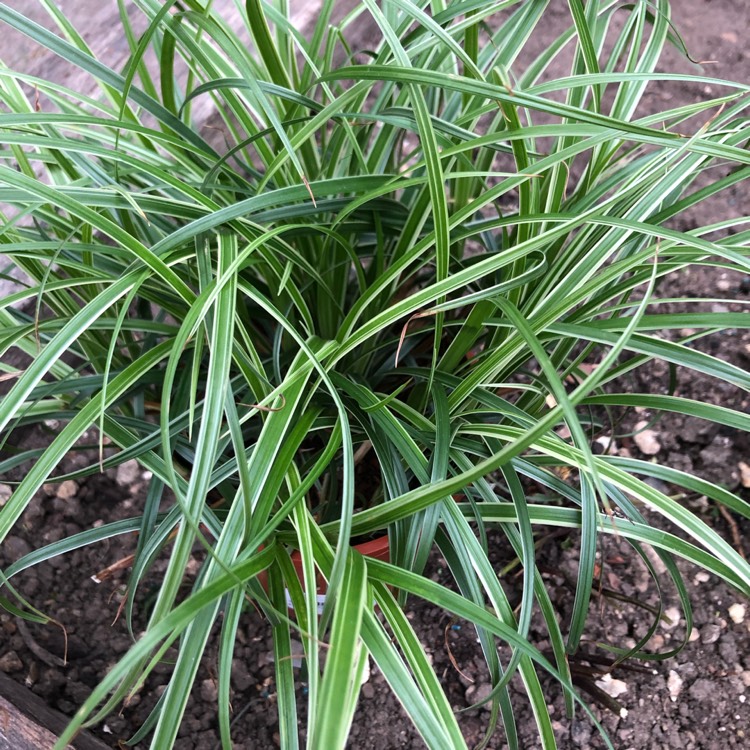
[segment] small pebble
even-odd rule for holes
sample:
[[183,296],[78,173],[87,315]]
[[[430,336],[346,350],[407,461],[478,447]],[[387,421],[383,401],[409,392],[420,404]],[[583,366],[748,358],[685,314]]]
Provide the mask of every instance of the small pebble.
[[633,439],[640,451],[646,455],[656,455],[661,449],[661,444],[659,441],[659,436],[657,432],[646,428],[649,422],[641,421],[636,424]]
[[218,688],[216,682],[211,679],[206,679],[202,681],[200,688],[200,693],[201,699],[208,703],[212,704],[216,702],[218,697]]
[[675,628],[679,625],[681,613],[677,607],[669,607],[664,612],[664,616],[666,619],[661,619],[661,627],[666,630],[671,630]]
[[[488,683],[472,684],[465,692],[466,703],[473,704],[481,703],[487,700],[492,690],[492,685]],[[486,710],[491,710],[491,702],[483,704],[482,708]]]
[[721,627],[716,624],[710,624],[702,627],[700,639],[702,644],[707,645],[715,643],[721,637]]
[[602,435],[595,440],[595,445],[600,446],[602,452],[607,452],[611,455],[618,455],[618,445],[612,438],[610,435]]
[[670,670],[667,681],[667,685],[671,701],[676,702],[682,690],[683,685],[683,681],[679,674],[674,670]]
[[595,682],[596,686],[613,698],[616,698],[628,691],[628,685],[623,681],[618,679],[612,678],[611,674],[607,674]]
[[13,491],[10,485],[0,483],[0,507],[4,506],[10,498]]
[[140,479],[140,467],[137,461],[133,460],[129,460],[118,466],[116,474],[116,481],[122,485],[132,485]]
[[746,614],[746,605],[739,603],[734,603],[729,607],[728,611],[730,619],[736,624],[740,624],[744,621]]
[[23,663],[15,651],[7,651],[0,659],[0,672],[9,673],[21,670],[23,667]]
[[66,480],[58,486],[55,495],[62,500],[68,500],[74,497],[78,492],[78,484],[72,480]]

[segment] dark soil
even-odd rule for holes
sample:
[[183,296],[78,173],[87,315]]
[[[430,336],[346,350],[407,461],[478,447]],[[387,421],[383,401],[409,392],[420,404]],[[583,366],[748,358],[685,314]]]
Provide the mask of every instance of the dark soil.
[[[576,666],[591,690],[614,695],[625,712],[604,708],[602,694],[593,707],[617,748],[718,750],[750,747],[750,604],[711,576],[680,563],[694,606],[694,628],[687,634],[675,591],[666,590],[671,620],[662,621],[648,648],[662,654],[687,639],[686,648],[668,661],[639,662],[640,672],[622,666],[607,677],[593,672],[600,641],[628,648],[649,629],[655,616],[641,606],[657,604],[657,593],[644,564],[623,540],[607,536],[601,546],[602,593],[595,592],[589,624]],[[50,560],[14,577],[14,584],[33,604],[63,625],[68,637],[67,664],[63,665],[64,641],[61,627],[24,625],[8,613],[0,614],[0,669],[70,716],[132,641],[123,616],[118,617],[128,570],[118,571],[98,584],[91,577],[133,553],[136,539],[127,535]],[[2,567],[33,549],[101,523],[138,514],[147,480],[136,466],[125,464],[115,472],[91,476],[77,483],[51,484],[36,498],[0,551]],[[239,629],[232,676],[235,748],[272,748],[278,746],[271,632],[266,622],[251,609]],[[742,481],[740,462],[750,463],[748,437],[689,418],[668,414],[645,428],[658,460],[722,483],[749,497]],[[410,600],[407,611],[457,712],[485,697],[490,686],[472,624],[453,621],[439,609]],[[694,58],[718,61],[705,72],[748,82],[750,66],[746,45],[747,0],[680,0],[675,6],[676,21]],[[374,665],[363,690],[352,732],[351,746],[365,749],[418,748],[424,746]],[[181,750],[211,750],[217,746],[215,652],[210,647],[190,701],[177,747]],[[540,566],[557,607],[566,616],[572,607],[577,558],[575,533],[550,537],[539,551]],[[659,294],[728,299],[720,304],[738,311],[749,298],[746,278],[703,269],[668,281]],[[98,726],[96,733],[112,748],[129,739],[147,717],[168,678],[169,666],[164,664],[124,709]],[[560,748],[604,748],[595,728],[579,707],[574,720],[566,719],[560,687],[552,679],[543,678]],[[678,394],[747,411],[747,394],[690,373],[678,373]],[[750,524],[729,518],[702,497],[683,498],[731,542],[750,552]],[[717,356],[746,368],[750,356],[750,333],[730,332],[705,339],[700,345]],[[522,689],[514,682],[520,747],[529,750],[539,747],[533,719]],[[460,721],[470,744],[482,740],[490,711],[480,708],[461,712]],[[669,373],[658,365],[634,374],[631,387],[663,393]],[[674,106],[708,94],[680,84],[659,87],[652,96]],[[500,534],[491,538],[492,558],[499,568],[509,560]],[[616,450],[638,456],[642,440],[615,436]],[[718,204],[693,217],[697,225],[720,218],[727,206]],[[665,69],[697,70],[675,52],[668,54]],[[446,584],[449,577],[437,553],[431,561],[431,576]],[[550,11],[550,23],[566,23],[565,3],[557,2]],[[535,622],[531,637],[542,650],[546,647],[544,623]],[[517,595],[516,569],[503,577],[512,602]],[[617,428],[622,432],[650,419],[650,414],[640,414]],[[491,748],[507,747],[501,729],[488,741]],[[17,437],[28,448],[41,437],[29,433]],[[139,602],[147,607],[148,591],[143,590]],[[0,484],[0,503],[10,487]],[[725,201],[741,201],[737,191]]]

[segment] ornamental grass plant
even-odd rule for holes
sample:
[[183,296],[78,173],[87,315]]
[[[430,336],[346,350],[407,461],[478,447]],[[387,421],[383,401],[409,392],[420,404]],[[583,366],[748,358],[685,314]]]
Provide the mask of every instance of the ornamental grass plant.
[[[147,31],[137,34],[124,0],[117,4],[131,56],[121,71],[96,58],[53,0],[39,0],[56,28],[48,31],[0,2],[0,21],[99,82],[95,97],[0,67],[0,201],[5,206],[0,250],[23,284],[0,303],[0,366],[6,388],[0,404],[0,427],[6,448],[20,429],[56,419],[61,425],[44,451],[7,450],[0,468],[29,467],[0,512],[0,540],[12,532],[43,483],[85,476],[135,459],[151,477],[142,513],[38,548],[3,571],[4,606],[28,618],[44,617],[13,590],[13,575],[32,565],[116,535],[132,535],[134,552],[124,616],[133,622],[142,585],[160,554],[169,557],[145,630],[78,711],[58,745],[127,701],[172,646],[178,651],[167,689],[137,739],[160,749],[173,747],[208,638],[218,632],[218,714],[223,748],[231,748],[230,669],[237,630],[248,607],[260,608],[273,626],[280,746],[299,746],[298,701],[305,701],[307,748],[341,748],[347,740],[367,659],[376,664],[429,748],[466,747],[457,718],[404,610],[410,596],[474,623],[492,683],[489,728],[518,748],[509,681],[520,676],[545,749],[556,746],[540,674],[552,673],[563,687],[569,711],[590,711],[572,686],[568,662],[585,632],[600,536],[625,538],[653,572],[649,546],[665,565],[690,630],[690,601],[674,560],[683,557],[749,594],[750,566],[719,534],[649,479],[656,478],[750,518],[748,503],[722,486],[649,461],[593,451],[611,408],[673,411],[744,431],[750,429],[746,413],[673,395],[623,392],[623,376],[655,359],[750,389],[750,374],[701,350],[700,339],[710,332],[749,327],[746,314],[696,312],[695,300],[679,300],[685,313],[663,312],[662,281],[697,264],[748,273],[746,216],[680,232],[680,217],[748,178],[748,85],[694,77],[716,93],[694,104],[645,114],[643,93],[689,77],[655,72],[664,45],[682,45],[667,3],[568,2],[570,27],[532,60],[525,47],[549,10],[549,2],[365,0],[334,22],[335,2],[324,0],[309,36],[295,29],[286,0],[236,2],[243,25],[230,25],[212,2],[133,0]],[[551,527],[580,528],[580,558],[572,617],[560,622],[538,566],[536,540]],[[513,608],[488,557],[489,529],[497,529],[521,563],[520,606]],[[191,110],[203,98],[213,99],[226,141],[218,151],[192,122]],[[389,536],[389,562],[362,557],[351,545],[374,535]],[[423,574],[433,548],[443,556],[456,585],[452,591]],[[546,621],[552,658],[544,657],[527,638],[534,612]],[[610,643],[612,663],[643,655],[660,617],[632,648]],[[309,692],[298,695],[291,653],[293,637],[302,643]],[[368,22],[367,48],[353,46],[351,28]],[[66,475],[66,455],[82,450],[87,464]],[[196,549],[204,556],[197,578],[186,574]],[[320,609],[315,587],[318,571],[329,587]],[[289,551],[298,550],[303,576],[296,574]]]

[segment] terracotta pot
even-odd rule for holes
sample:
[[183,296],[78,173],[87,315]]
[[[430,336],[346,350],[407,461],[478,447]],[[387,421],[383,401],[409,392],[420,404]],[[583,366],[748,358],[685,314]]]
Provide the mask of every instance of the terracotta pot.
[[[369,541],[355,545],[354,548],[364,556],[387,562],[389,561],[389,537],[386,535]],[[303,574],[302,561],[300,553],[296,550],[291,553],[291,559],[301,581]],[[326,587],[326,582],[319,573],[318,578],[318,588],[319,592]]]
[[[389,562],[389,537],[385,535],[375,539],[355,545],[354,549],[363,555],[380,561]],[[317,594],[319,614],[322,609],[327,589],[327,583],[324,577],[318,572],[317,577]],[[291,560],[299,579],[303,581],[303,572],[302,559],[298,550],[291,552]],[[258,576],[262,586],[267,590],[267,579],[265,571]],[[291,600],[287,591],[287,604],[292,612]]]

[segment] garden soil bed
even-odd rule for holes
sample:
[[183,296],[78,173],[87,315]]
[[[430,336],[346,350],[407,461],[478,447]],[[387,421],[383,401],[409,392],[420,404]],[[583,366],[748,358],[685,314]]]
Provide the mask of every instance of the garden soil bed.
[[[604,707],[605,695],[584,692],[617,748],[718,750],[750,747],[750,603],[712,577],[680,563],[694,606],[694,625],[689,634],[674,591],[666,590],[669,619],[662,620],[650,647],[664,653],[687,638],[685,649],[668,661],[638,662],[637,671],[622,667],[606,679],[593,673],[598,641],[630,646],[652,626],[653,613],[627,602],[629,598],[649,607],[657,602],[657,593],[643,563],[623,540],[607,535],[600,546],[601,592],[595,591],[589,624],[577,666],[580,678],[609,696],[616,694],[622,710]],[[8,613],[0,614],[0,670],[55,710],[71,716],[112,664],[125,653],[132,641],[124,617],[118,617],[128,570],[100,573],[134,551],[135,539],[128,535],[51,560],[19,575],[13,583],[37,606],[64,626],[67,636],[67,662],[61,627],[25,625]],[[112,472],[44,487],[0,551],[2,567],[37,547],[104,522],[136,515],[142,503],[146,479],[135,465],[126,464]],[[615,450],[658,460],[722,483],[748,498],[750,481],[748,436],[676,415],[667,415],[650,425],[638,439],[615,436]],[[410,600],[406,610],[441,678],[470,744],[482,741],[490,713],[485,708],[466,709],[486,695],[489,687],[475,633],[469,623],[450,620],[441,610]],[[271,631],[259,614],[249,611],[240,628],[232,674],[235,748],[278,747]],[[709,73],[748,82],[750,69],[745,40],[748,19],[745,0],[679,0],[674,14],[694,58],[716,60]],[[363,689],[352,732],[351,747],[384,750],[424,746],[374,666]],[[219,746],[216,716],[215,647],[210,647],[192,694],[177,747],[181,750],[211,750]],[[750,300],[748,278],[704,270],[672,279],[658,293],[706,298],[706,305],[739,310]],[[550,536],[539,548],[540,568],[560,612],[570,613],[577,558],[577,534],[565,532]],[[107,747],[120,748],[148,716],[168,677],[169,665],[160,666],[130,704],[92,730]],[[552,679],[543,678],[560,748],[599,748],[605,745],[580,707],[572,721],[565,716],[560,688]],[[748,411],[748,394],[692,374],[678,373],[678,394]],[[681,498],[735,545],[750,553],[750,522],[728,518],[702,497]],[[703,339],[698,346],[744,368],[750,363],[750,334],[731,332]],[[530,709],[519,686],[514,683],[520,748],[533,750],[539,746]],[[668,373],[657,365],[634,374],[634,387],[664,393]],[[674,106],[708,93],[680,85],[658,87],[656,94]],[[501,534],[489,539],[498,570],[509,562]],[[502,577],[512,602],[517,604],[518,570],[512,568]],[[430,562],[432,578],[446,583],[449,575],[436,554]],[[531,638],[543,650],[546,646],[542,623],[534,621]],[[640,413],[616,428],[623,434],[651,415]],[[16,436],[27,448],[50,437],[27,433]],[[696,70],[674,53],[668,59],[669,69]],[[720,219],[727,202],[742,200],[738,191],[710,209]],[[500,730],[489,740],[489,748],[505,748],[505,737]],[[550,13],[563,17],[564,3],[554,3]],[[139,605],[147,608],[149,591],[143,590]],[[695,222],[708,223],[714,216],[702,215]],[[85,458],[72,456],[71,466]],[[299,692],[306,690],[300,674]]]

